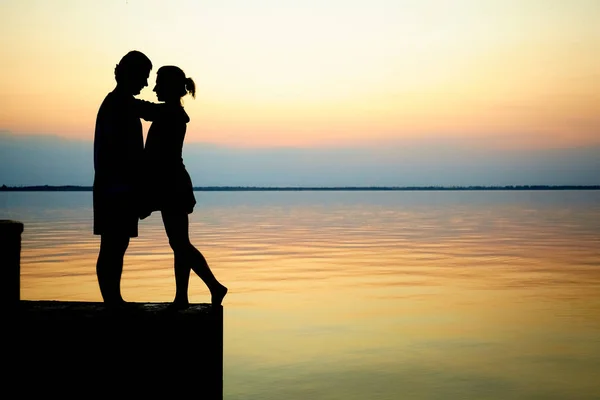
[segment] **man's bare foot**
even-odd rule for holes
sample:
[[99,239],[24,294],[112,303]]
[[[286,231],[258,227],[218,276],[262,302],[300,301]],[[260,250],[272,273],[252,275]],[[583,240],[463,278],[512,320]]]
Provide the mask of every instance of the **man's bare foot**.
[[227,287],[224,286],[220,284],[215,288],[211,289],[211,304],[214,305],[221,305],[223,299],[227,293],[228,291]]
[[105,307],[112,309],[116,309],[125,308],[127,304],[122,298],[117,298],[113,299],[108,299],[104,300],[104,303]]
[[118,300],[116,301],[105,301],[104,303],[106,310],[110,313],[115,313],[118,315],[129,315],[129,313],[134,312],[138,309],[138,304],[131,302],[127,302],[123,300]]

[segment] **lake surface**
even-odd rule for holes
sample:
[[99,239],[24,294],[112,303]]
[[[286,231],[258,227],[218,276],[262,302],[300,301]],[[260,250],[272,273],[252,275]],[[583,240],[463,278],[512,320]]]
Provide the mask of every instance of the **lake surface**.
[[[191,241],[202,251],[218,279],[231,289],[224,302],[224,399],[342,399],[346,400],[423,399],[600,399],[600,191],[550,191],[386,192],[354,191],[350,192],[196,192],[198,204],[190,222]],[[100,239],[92,234],[92,192],[0,192],[0,219],[16,219],[26,224],[22,239],[21,298],[101,301],[94,270]],[[173,258],[158,213],[140,223],[140,237],[132,240],[125,259],[122,289],[126,301],[171,301],[174,293]],[[191,276],[190,301],[209,302],[209,294],[199,278]]]

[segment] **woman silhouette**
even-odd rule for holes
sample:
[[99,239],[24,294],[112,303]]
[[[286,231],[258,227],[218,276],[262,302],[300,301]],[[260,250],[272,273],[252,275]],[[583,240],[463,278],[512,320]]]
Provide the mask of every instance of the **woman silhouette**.
[[190,177],[183,163],[182,150],[187,124],[190,120],[182,105],[181,99],[188,93],[195,97],[195,85],[193,80],[185,75],[181,69],[175,66],[163,66],[157,72],[156,84],[153,90],[159,100],[164,102],[149,128],[144,150],[144,157],[147,176],[143,218],[155,211],[160,211],[168,239],[174,254],[174,269],[176,285],[176,293],[173,305],[177,308],[189,307],[188,290],[191,269],[204,281],[211,293],[211,301],[213,305],[220,305],[228,289],[219,283],[211,271],[203,255],[190,243],[188,214],[192,213],[196,202]]

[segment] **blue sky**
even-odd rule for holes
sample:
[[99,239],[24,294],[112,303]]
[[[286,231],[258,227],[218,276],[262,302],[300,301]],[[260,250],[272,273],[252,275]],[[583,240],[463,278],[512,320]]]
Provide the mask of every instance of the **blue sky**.
[[152,91],[158,66],[178,65],[197,82],[197,99],[183,98],[189,118],[184,156],[195,185],[261,185],[265,186],[599,184],[600,114],[600,0],[230,0],[208,1],[184,0],[8,0],[0,2],[0,41],[3,50],[0,77],[0,136],[0,184],[18,185],[51,184],[91,185],[93,177],[91,149],[97,111],[104,97],[115,87],[113,68],[125,53],[135,48],[147,54],[155,65],[141,98],[157,101]]
[[[600,185],[600,147],[528,150],[476,148],[470,141],[449,140],[445,141],[413,140],[378,146],[336,146],[315,148],[281,147],[250,148],[234,147],[204,143],[189,143],[184,146],[184,161],[196,186],[341,186],[516,185],[538,184],[551,185]],[[11,186],[32,185],[91,185],[93,181],[92,140],[62,138],[50,135],[15,135],[5,132],[0,134],[0,183]]]

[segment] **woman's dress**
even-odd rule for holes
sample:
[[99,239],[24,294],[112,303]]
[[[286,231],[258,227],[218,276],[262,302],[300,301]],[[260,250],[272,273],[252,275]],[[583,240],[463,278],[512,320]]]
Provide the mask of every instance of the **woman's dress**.
[[171,211],[192,213],[196,202],[190,177],[183,163],[182,151],[187,124],[190,120],[183,107],[179,105],[164,104],[149,129],[144,150],[145,180],[145,195],[142,218],[154,211]]

